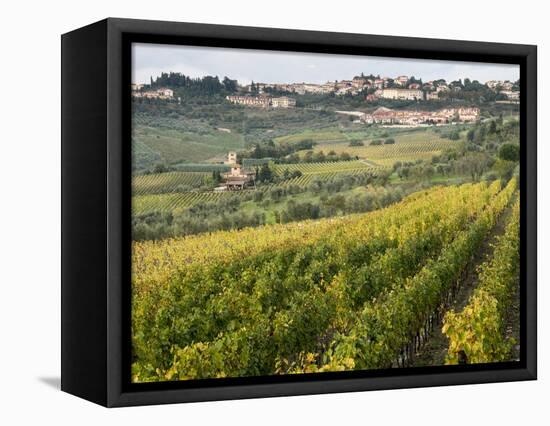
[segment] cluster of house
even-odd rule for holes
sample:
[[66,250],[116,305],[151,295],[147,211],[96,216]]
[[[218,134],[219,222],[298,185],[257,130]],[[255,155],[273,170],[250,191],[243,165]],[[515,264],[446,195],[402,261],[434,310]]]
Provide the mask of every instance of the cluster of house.
[[[343,80],[319,84],[311,83],[258,83],[247,86],[248,91],[257,91],[261,94],[268,88],[275,90],[294,93],[302,95],[307,93],[316,94],[329,94],[333,93],[338,96],[345,95],[356,95],[368,93],[366,97],[366,101],[375,101],[379,99],[406,100],[418,100],[436,101],[441,99],[440,93],[455,91],[461,91],[463,87],[452,83],[448,84],[443,80],[421,82],[405,75],[401,75],[394,78],[387,77],[379,78],[360,76],[355,77],[351,80]],[[513,83],[506,81],[499,81],[493,80],[486,83],[488,87],[506,96],[509,101],[519,101],[519,91],[513,91]]]
[[174,90],[167,88],[161,88],[153,90],[144,90],[144,84],[132,84],[131,86],[132,92],[132,96],[138,98],[161,99],[170,99],[174,98]]
[[[374,93],[367,95],[367,101],[374,101],[380,99],[405,100],[413,100],[418,101],[422,100],[433,101],[437,101],[441,99],[440,94],[453,91],[459,91],[463,89],[458,85],[447,84],[440,81],[436,82],[430,81],[421,84],[417,82],[413,82],[409,84],[403,82],[406,75],[393,80],[392,87],[388,87],[386,80],[383,87],[377,89]],[[396,83],[400,86],[406,86],[404,87],[395,87]]]
[[249,106],[259,107],[288,108],[292,108],[296,106],[296,100],[293,98],[285,96],[279,97],[271,97],[263,95],[253,96],[246,96],[232,95],[230,96],[226,96],[226,99],[230,102],[234,104],[244,105]]
[[[441,93],[463,90],[460,84],[447,83],[443,80],[429,81],[423,83],[405,75],[401,75],[394,78],[387,77],[381,78],[358,76],[350,80],[342,80],[320,84],[312,83],[253,83],[244,87],[247,91],[255,94],[240,96],[226,96],[227,100],[235,104],[259,107],[290,108],[296,106],[296,99],[287,96],[273,97],[265,94],[267,89],[303,95],[309,93],[313,94],[358,95],[366,95],[366,101],[371,102],[381,99],[416,101],[424,100],[435,101],[442,99]],[[520,92],[514,89],[514,83],[508,81],[492,80],[486,82],[487,87],[504,97],[507,102],[519,102]],[[164,99],[174,99],[174,91],[167,88],[146,89],[144,84],[132,84],[132,93],[133,97]]]
[[383,124],[415,126],[422,124],[444,124],[452,122],[473,122],[479,119],[480,112],[479,108],[472,107],[470,108],[447,108],[434,111],[422,111],[402,110],[398,111],[383,107],[380,107],[370,114],[365,113],[358,117],[360,120],[368,124]]
[[514,89],[514,84],[509,81],[496,80],[486,81],[486,85],[492,90],[502,95],[506,96],[507,100],[512,101],[519,101],[520,97],[520,92]]
[[219,186],[215,188],[215,192],[242,190],[255,184],[255,170],[247,170],[241,165],[237,163],[237,152],[229,152],[224,163],[225,164],[230,166],[230,170],[222,175],[223,182]]
[[[370,89],[377,90],[384,90],[377,95],[372,94],[371,99],[381,97],[385,97],[393,99],[424,99],[423,90],[435,90],[434,82],[429,82],[423,85],[409,78],[408,76],[403,75],[395,78],[383,77],[385,78],[374,78],[362,76],[357,76],[350,80],[330,81],[322,84],[308,83],[257,83],[246,88],[250,91],[257,90],[261,93],[267,88],[282,91],[291,92],[303,95],[307,93],[318,94],[328,94],[333,93],[339,96],[348,94],[353,95],[361,94]],[[391,90],[389,89],[397,90],[396,92],[388,91],[387,92],[383,89]]]
[[365,80],[361,78],[355,78],[352,80],[343,80],[332,82],[327,82],[322,84],[310,83],[255,83],[257,84],[247,86],[247,91],[257,90],[262,93],[268,88],[279,91],[295,93],[301,95],[309,93],[314,94],[327,94],[334,93],[338,95],[352,94],[353,95],[359,94],[365,87]]

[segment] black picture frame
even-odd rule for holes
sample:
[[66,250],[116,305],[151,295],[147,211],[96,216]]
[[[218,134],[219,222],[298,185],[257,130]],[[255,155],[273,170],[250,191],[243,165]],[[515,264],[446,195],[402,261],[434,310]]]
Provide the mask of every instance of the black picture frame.
[[[310,394],[526,380],[536,380],[537,202],[537,48],[531,45],[508,44],[262,28],[109,18],[63,35],[62,44],[62,369],[61,390],[108,407]],[[135,384],[130,383],[130,199],[131,192],[130,143],[130,46],[131,42],[140,42],[376,56],[519,64],[521,91],[520,120],[521,152],[520,178],[521,200],[521,355],[518,363],[446,366],[269,377],[260,377]]]

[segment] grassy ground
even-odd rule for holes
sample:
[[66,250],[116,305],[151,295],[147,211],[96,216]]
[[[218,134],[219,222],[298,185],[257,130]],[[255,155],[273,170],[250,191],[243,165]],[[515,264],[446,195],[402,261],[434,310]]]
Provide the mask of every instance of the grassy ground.
[[273,142],[280,143],[288,143],[290,144],[302,141],[303,140],[311,140],[318,143],[322,142],[331,141],[344,141],[348,140],[344,134],[340,131],[335,128],[333,129],[325,129],[317,130],[307,129],[301,132],[275,138]]
[[213,129],[212,131],[202,134],[187,132],[183,132],[176,129],[161,127],[151,127],[138,124],[133,128],[133,139],[135,144],[141,147],[141,151],[151,153],[157,159],[168,164],[176,164],[180,162],[204,162],[214,157],[224,155],[229,151],[242,149],[244,146],[244,139],[241,134],[229,133]]

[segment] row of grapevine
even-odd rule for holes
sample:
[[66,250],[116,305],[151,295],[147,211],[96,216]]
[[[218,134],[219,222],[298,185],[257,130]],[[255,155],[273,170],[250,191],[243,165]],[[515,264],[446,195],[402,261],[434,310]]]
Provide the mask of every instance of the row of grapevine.
[[[421,218],[421,214],[429,200],[434,200],[434,205],[448,197],[454,197],[458,200],[459,189],[455,187],[435,187],[408,195],[397,205],[366,214],[357,214],[348,216],[264,226],[239,230],[220,231],[213,233],[155,241],[133,242],[134,288],[141,287],[142,283],[152,282],[156,285],[166,280],[169,273],[177,273],[180,267],[184,268],[190,264],[205,264],[223,259],[230,261],[247,256],[254,252],[262,252],[266,250],[276,250],[296,241],[313,244],[321,237],[346,229],[353,234],[357,230],[370,228],[377,225],[382,226],[386,223],[398,225],[414,217]],[[463,184],[460,190],[466,194],[475,187],[477,192],[484,188],[484,184],[472,186]],[[498,183],[494,183],[491,188],[495,188]],[[386,232],[382,229],[379,233]]]
[[[377,291],[394,284],[395,279],[404,278],[410,275],[432,254],[438,250],[438,238],[441,243],[439,248],[445,244],[445,230],[456,231],[481,211],[489,198],[496,193],[498,188],[496,184],[478,196],[465,200],[456,191],[452,196],[452,200],[423,203],[422,215],[416,214],[412,220],[416,226],[411,226],[409,221],[393,226],[381,221],[381,225],[388,231],[387,237],[397,245],[371,237],[360,238],[359,230],[349,226],[341,230],[331,241],[319,240],[314,248],[321,254],[316,263],[300,264],[307,274],[311,265],[316,269],[321,265],[326,269],[318,272],[326,283],[321,286],[313,279],[303,281],[299,292],[294,294],[283,310],[278,310],[271,320],[255,312],[254,321],[242,328],[226,334],[210,343],[201,342],[179,350],[174,365],[167,372],[168,376],[178,373],[179,378],[191,378],[189,374],[197,365],[205,366],[212,365],[212,360],[236,349],[233,357],[246,350],[251,356],[242,363],[219,363],[207,374],[236,374],[281,373],[288,372],[289,363],[298,355],[316,347],[319,338],[343,326],[358,314],[353,308],[352,292],[357,288],[345,278],[353,277],[359,266],[371,267],[379,288],[366,288],[374,283],[364,282],[362,287],[374,297]],[[377,275],[376,264],[384,263],[384,259],[391,259],[398,265],[391,271],[382,271]],[[453,218],[451,211],[459,210],[469,203],[469,207],[478,206],[468,216],[462,212]],[[289,285],[284,279],[277,287]],[[276,298],[271,301],[270,308],[276,302]],[[438,227],[442,222],[447,222],[444,226]],[[280,261],[276,259],[274,264],[279,265]],[[462,188],[473,192],[472,188]],[[304,255],[303,247],[299,254]],[[391,261],[384,264],[390,267]],[[294,253],[285,253],[287,257]]]
[[396,363],[403,365],[406,359],[411,357],[416,339],[420,333],[425,333],[428,325],[443,311],[460,282],[462,273],[493,226],[501,213],[509,203],[516,189],[516,180],[511,180],[505,189],[489,203],[487,207],[467,229],[459,233],[452,243],[445,247],[438,258],[427,262],[418,274],[405,280],[404,284],[396,288],[393,287],[376,299],[365,304],[359,318],[347,334],[337,334],[323,359],[322,367],[318,369],[315,364],[301,368],[307,370],[329,371],[333,370],[387,368]]
[[321,162],[311,163],[275,164],[274,169],[277,174],[282,174],[286,169],[290,172],[299,171],[304,174],[319,173],[334,173],[360,170],[369,171],[373,169],[373,166],[357,160],[350,161]]
[[132,201],[133,214],[140,214],[147,213],[152,211],[169,212],[179,209],[188,208],[202,202],[214,202],[232,197],[241,197],[245,192],[189,192],[158,194],[153,194],[133,196]]
[[[211,173],[205,172],[176,171],[171,172],[141,175],[133,176],[132,185],[134,195],[161,194],[179,192],[183,188],[197,188],[203,185],[207,177],[211,176]],[[363,172],[373,171],[376,168],[360,161],[342,161],[338,162],[306,163],[274,165],[275,173],[282,174],[285,170],[294,171],[299,171],[305,174],[320,174],[325,177],[332,177],[339,173],[344,172],[351,174],[355,174]]]
[[519,265],[519,199],[515,204],[504,234],[497,241],[492,258],[481,265],[479,275],[479,283],[467,306],[459,313],[451,311],[446,314],[442,331],[449,338],[449,344],[447,360],[447,364],[466,363],[488,363],[509,360],[514,340],[505,337],[505,325],[506,311],[512,303],[518,281]]
[[268,189],[279,187],[297,186],[303,188],[308,186],[316,180],[326,181],[345,176],[370,175],[375,174],[380,168],[369,166],[368,167],[355,169],[351,169],[344,171],[306,173],[301,176],[296,177],[285,180],[276,184],[272,184],[267,186]]
[[384,144],[376,146],[371,146],[365,141],[365,146],[356,146],[350,147],[346,144],[341,143],[337,144],[317,145],[313,151],[324,151],[322,152],[334,151],[338,154],[346,152],[353,156],[371,160],[380,166],[386,167],[390,166],[397,161],[415,161],[419,159],[429,160],[433,155],[438,155],[445,150],[457,146],[458,142],[442,138],[437,134],[420,133],[416,135],[398,136],[395,144]]
[[[139,176],[139,180],[134,183],[134,194],[132,200],[134,214],[141,214],[153,211],[168,212],[178,209],[188,208],[200,202],[212,202],[231,197],[238,197],[250,192],[250,190],[234,192],[193,191],[177,192],[184,181],[189,184],[195,178],[194,185],[199,185],[199,178],[203,179],[208,175],[203,173],[179,172]],[[339,176],[366,174],[373,173],[377,169],[366,165],[366,167],[351,169],[344,171],[309,173],[277,183],[261,186],[261,190],[269,190],[277,187],[282,188],[293,186],[304,188],[308,186],[317,179],[325,181],[333,179]]]
[[[434,189],[409,197],[399,204],[380,211],[339,220],[303,223],[303,230],[291,223],[293,232],[285,234],[283,225],[239,232],[214,234],[205,241],[195,238],[152,244],[138,244],[134,251],[134,303],[133,315],[134,379],[139,381],[266,374],[288,371],[288,365],[295,363],[302,354],[315,351],[320,337],[330,337],[335,331],[353,327],[353,320],[361,311],[363,302],[382,292],[391,293],[407,286],[409,277],[439,252],[473,220],[485,217],[484,205],[493,205],[498,183],[489,187],[479,184]],[[209,251],[212,243],[221,248],[219,257],[198,254],[192,247]],[[350,280],[357,273],[374,278],[370,283]],[[178,246],[169,256],[165,253],[173,245]],[[394,281],[394,277],[399,277],[399,286]],[[171,264],[171,274],[165,273]],[[354,306],[360,310],[354,314]]]
[[197,188],[203,185],[205,180],[212,173],[200,172],[171,172],[134,176],[132,180],[132,187],[134,195],[157,194],[170,193],[175,192],[182,188]]

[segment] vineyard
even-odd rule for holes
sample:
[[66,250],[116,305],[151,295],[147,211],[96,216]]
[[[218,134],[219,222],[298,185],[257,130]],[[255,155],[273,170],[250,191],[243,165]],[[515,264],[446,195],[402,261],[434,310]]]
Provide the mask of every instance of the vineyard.
[[505,337],[505,326],[506,308],[511,305],[518,284],[519,262],[519,201],[514,204],[512,216],[509,220],[504,234],[498,239],[494,252],[493,258],[480,266],[480,282],[468,304],[460,313],[449,311],[445,317],[442,331],[446,334],[450,341],[446,363],[455,364],[461,361],[461,357],[471,363],[482,363],[508,360],[510,352],[515,341]]
[[395,144],[385,144],[373,146],[369,145],[369,141],[365,141],[365,146],[350,146],[346,143],[337,143],[319,144],[314,147],[315,152],[322,151],[326,153],[333,151],[338,154],[346,152],[353,156],[369,160],[381,166],[391,167],[396,161],[406,162],[420,160],[430,160],[433,156],[441,154],[442,151],[457,146],[460,142],[453,141],[441,138],[438,134],[431,132],[413,132],[395,136]]
[[[202,202],[211,202],[232,197],[239,197],[250,192],[250,190],[237,192],[221,192],[189,190],[195,188],[200,188],[211,174],[206,172],[189,172],[172,172],[134,176],[132,183],[133,187],[133,194],[132,201],[134,214],[141,214],[153,211],[168,212],[178,209],[185,209]],[[280,187],[296,186],[302,188],[306,187],[317,179],[326,181],[341,176],[373,173],[381,168],[361,161],[339,161],[335,162],[285,164],[273,165],[274,173],[280,176],[287,170],[291,172],[300,171],[302,175],[284,180],[280,182],[261,186],[265,190]]]
[[179,193],[175,193],[153,194],[134,196],[132,198],[132,207],[134,214],[141,214],[153,211],[168,212],[178,209],[185,209],[202,202],[213,202],[232,197],[240,197],[245,192],[183,192]]
[[285,180],[277,184],[272,184],[267,186],[268,188],[293,186],[306,187],[316,180],[320,180],[327,181],[338,177],[359,175],[366,174],[370,174],[380,168],[369,167],[371,168],[361,168],[340,172],[336,171],[330,172],[305,173],[301,176]]
[[[335,218],[217,232],[175,239],[132,243],[132,314],[133,380],[138,382],[386,368],[409,365],[416,347],[427,338],[429,326],[437,316],[442,316],[465,271],[502,214],[510,205],[516,192],[516,182],[513,178],[503,189],[499,182],[436,187],[409,195],[399,203],[378,211]],[[503,308],[495,300],[506,306],[512,285],[499,283],[512,283],[515,271],[506,266],[518,262],[511,257],[517,254],[517,205],[492,257],[481,267],[479,285],[465,311],[446,315],[446,330],[451,337],[449,363],[454,358],[451,352],[479,346],[475,339],[502,339]],[[462,324],[466,315],[484,320],[489,317],[490,334],[472,337],[465,343],[453,334]],[[469,351],[472,362],[485,362],[503,358],[503,342],[499,350],[478,359]]]
[[211,173],[201,172],[170,172],[166,173],[140,175],[134,176],[132,180],[133,192],[135,195],[156,194],[161,194],[165,193],[176,192],[178,188],[185,187],[197,188],[203,185],[205,178],[211,175]]
[[346,173],[349,172],[366,172],[375,170],[376,168],[371,165],[361,161],[337,161],[335,162],[298,163],[292,164],[278,164],[274,166],[274,171],[279,174],[283,173],[286,169],[290,172],[298,171],[304,174]]

